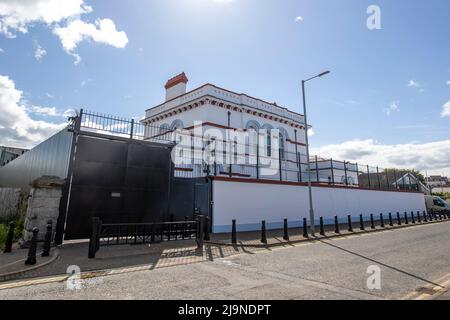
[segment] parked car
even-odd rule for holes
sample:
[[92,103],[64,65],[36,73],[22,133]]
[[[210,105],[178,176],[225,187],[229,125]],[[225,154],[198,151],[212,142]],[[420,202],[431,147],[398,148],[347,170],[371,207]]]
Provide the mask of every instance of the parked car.
[[440,212],[444,212],[449,213],[450,211],[450,204],[449,204],[441,198],[437,196],[425,196],[425,201],[427,210],[429,211]]

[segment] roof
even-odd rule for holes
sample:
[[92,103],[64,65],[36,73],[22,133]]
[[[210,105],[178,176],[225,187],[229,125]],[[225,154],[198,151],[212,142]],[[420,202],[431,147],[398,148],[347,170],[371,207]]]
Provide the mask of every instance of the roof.
[[184,72],[168,80],[165,86],[165,88],[166,90],[180,83],[185,83],[185,84],[189,81],[187,77]]
[[[303,115],[288,108],[280,106],[278,104],[271,102],[243,93],[238,93],[215,85],[210,83],[207,83],[203,85],[189,91],[184,94],[181,95],[173,98],[158,105],[149,108],[145,110],[146,112],[159,107],[166,104],[171,101],[175,100],[192,93],[207,86],[210,86],[215,88],[221,90],[234,94],[247,97],[256,100],[261,101],[261,102],[273,105],[281,109],[287,110],[289,112],[303,117]],[[171,78],[168,82],[172,80]]]

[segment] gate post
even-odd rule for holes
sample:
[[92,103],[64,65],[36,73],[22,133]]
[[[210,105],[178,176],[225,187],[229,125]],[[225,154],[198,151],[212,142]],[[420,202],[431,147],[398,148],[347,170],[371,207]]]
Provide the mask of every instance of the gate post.
[[95,255],[99,248],[100,233],[101,227],[101,222],[99,218],[97,217],[93,217],[92,220],[92,227],[89,245],[88,259],[94,259]]

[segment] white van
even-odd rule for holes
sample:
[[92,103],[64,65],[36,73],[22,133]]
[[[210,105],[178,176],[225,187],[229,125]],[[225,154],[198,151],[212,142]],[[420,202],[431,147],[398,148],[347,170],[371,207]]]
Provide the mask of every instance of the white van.
[[450,211],[450,204],[449,204],[441,198],[437,196],[430,196],[426,195],[425,198],[426,207],[428,211],[432,210],[436,212],[441,211]]

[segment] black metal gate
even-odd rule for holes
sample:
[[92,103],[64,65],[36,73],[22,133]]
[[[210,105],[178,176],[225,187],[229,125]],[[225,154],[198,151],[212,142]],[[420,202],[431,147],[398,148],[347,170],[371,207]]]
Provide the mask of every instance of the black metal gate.
[[68,196],[68,206],[65,233],[65,239],[72,239],[89,238],[92,217],[98,217],[105,223],[132,223],[169,221],[168,211],[171,183],[173,172],[171,164],[170,147],[153,143],[132,140],[118,139],[102,139],[86,135],[79,135],[73,164],[72,179]]
[[211,218],[212,216],[211,207],[211,180],[208,178],[196,178],[192,179],[180,178],[174,178],[172,182],[171,198],[169,207],[170,217],[171,221],[183,221],[186,217],[189,219],[195,219],[197,215],[201,215]]

